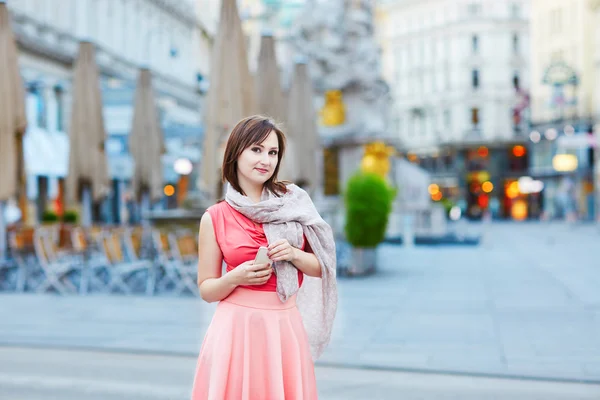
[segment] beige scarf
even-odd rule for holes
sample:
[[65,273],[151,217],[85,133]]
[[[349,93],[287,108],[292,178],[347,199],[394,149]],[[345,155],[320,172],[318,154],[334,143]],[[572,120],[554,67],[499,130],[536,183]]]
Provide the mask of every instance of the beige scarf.
[[262,223],[268,243],[272,243],[280,239],[287,239],[291,246],[298,248],[302,246],[304,235],[322,268],[322,278],[305,276],[301,288],[299,286],[297,269],[287,261],[273,263],[277,274],[277,293],[282,303],[297,293],[296,301],[309,339],[312,355],[315,360],[322,354],[329,342],[337,307],[336,260],[335,243],[331,227],[321,218],[308,194],[302,189],[293,184],[287,186],[288,192],[280,198],[265,189],[260,202],[254,203],[246,196],[244,196],[228,185],[225,199],[234,209],[255,222]]

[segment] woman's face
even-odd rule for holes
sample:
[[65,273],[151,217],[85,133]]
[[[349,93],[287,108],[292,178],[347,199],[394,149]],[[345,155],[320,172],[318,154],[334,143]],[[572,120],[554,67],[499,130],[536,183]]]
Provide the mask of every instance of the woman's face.
[[279,148],[277,135],[274,130],[267,137],[261,144],[254,144],[244,150],[239,157],[237,161],[237,172],[239,181],[245,181],[254,185],[264,184],[273,174],[277,165]]

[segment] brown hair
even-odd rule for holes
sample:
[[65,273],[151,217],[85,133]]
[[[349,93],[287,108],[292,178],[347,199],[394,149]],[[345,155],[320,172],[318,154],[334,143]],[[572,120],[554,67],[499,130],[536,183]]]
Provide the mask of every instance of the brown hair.
[[270,133],[274,131],[277,135],[279,151],[277,155],[278,162],[272,176],[264,183],[264,187],[274,194],[279,197],[287,192],[285,183],[277,180],[277,176],[279,169],[285,150],[286,139],[284,134],[280,127],[272,120],[267,117],[259,115],[255,115],[240,120],[233,129],[227,141],[222,166],[222,176],[223,182],[228,181],[234,189],[240,193],[245,195],[239,184],[237,173],[237,161],[244,150],[253,145],[262,143],[268,137]]

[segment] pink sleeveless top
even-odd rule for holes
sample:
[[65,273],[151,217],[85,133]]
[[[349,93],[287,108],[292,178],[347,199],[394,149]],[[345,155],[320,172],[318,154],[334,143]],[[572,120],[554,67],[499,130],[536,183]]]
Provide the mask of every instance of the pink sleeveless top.
[[[221,250],[226,266],[226,270],[230,271],[239,265],[250,260],[254,260],[259,247],[263,246],[267,247],[268,243],[262,225],[257,225],[251,220],[234,209],[225,201],[222,201],[208,208],[207,211],[211,217],[215,235],[218,244]],[[277,283],[277,278],[275,274],[272,274],[268,281],[262,285],[258,285],[240,286],[248,289],[264,291],[276,291]],[[299,284],[302,285],[303,274],[299,269],[298,274]],[[306,240],[305,238],[302,250],[304,250]]]

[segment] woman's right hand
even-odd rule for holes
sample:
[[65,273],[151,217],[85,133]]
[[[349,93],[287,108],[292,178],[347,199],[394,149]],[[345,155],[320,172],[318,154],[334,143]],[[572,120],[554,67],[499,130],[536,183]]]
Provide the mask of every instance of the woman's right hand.
[[261,285],[267,282],[273,271],[272,267],[268,264],[254,264],[254,259],[243,263],[227,273],[228,282],[236,286],[243,285]]

